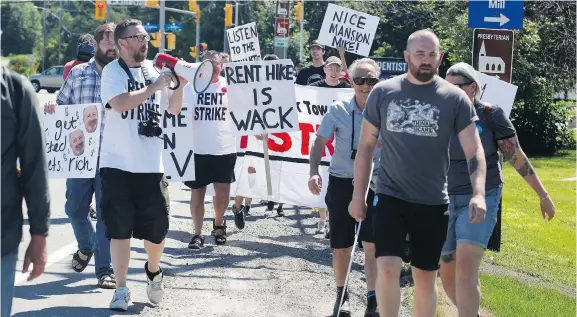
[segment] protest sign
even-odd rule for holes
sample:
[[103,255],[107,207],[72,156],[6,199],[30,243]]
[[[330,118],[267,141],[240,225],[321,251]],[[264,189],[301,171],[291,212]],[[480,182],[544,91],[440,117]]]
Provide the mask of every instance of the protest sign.
[[230,49],[230,61],[253,61],[261,59],[261,53],[256,24],[254,21],[250,23],[233,28],[227,30],[227,36]]
[[92,104],[86,104],[66,105],[56,106],[54,114],[44,114],[45,144],[46,158],[49,174],[49,178],[93,178],[95,176],[99,154],[101,122],[102,118],[102,105],[97,103]]
[[[298,206],[317,207],[326,208],[324,200],[328,179],[328,167],[334,151],[333,140],[329,141],[324,152],[319,171],[325,185],[320,196],[314,195],[308,189],[310,151],[316,138],[315,134],[330,104],[337,100],[343,100],[350,99],[354,93],[353,89],[337,89],[301,86],[295,86],[299,124],[299,131],[274,133],[270,134],[267,143],[269,152],[272,192],[274,202],[280,202]],[[231,192],[241,196],[267,200],[268,198],[263,155],[263,142],[252,136],[242,136],[239,141],[239,147],[244,150],[236,154],[243,159],[242,167],[235,168],[236,181],[236,188],[231,186]]]
[[232,130],[235,135],[253,135],[266,133],[298,130],[298,116],[296,105],[294,82],[294,67],[292,61],[288,59],[252,62],[234,62],[225,64],[224,68],[226,77],[228,99],[234,101],[228,109],[233,126]]
[[184,103],[179,114],[173,115],[165,111],[162,119],[162,136],[163,142],[162,157],[165,176],[169,182],[195,181],[195,171],[193,145],[192,127],[192,106]]
[[368,57],[379,22],[379,18],[368,14],[329,3],[325,15],[318,37],[318,43],[333,47],[343,47],[349,52]]
[[480,72],[476,71],[481,87],[481,101],[482,101],[491,105],[500,107],[505,113],[508,118],[510,116],[514,103],[517,90],[518,87],[492,76],[487,75]]

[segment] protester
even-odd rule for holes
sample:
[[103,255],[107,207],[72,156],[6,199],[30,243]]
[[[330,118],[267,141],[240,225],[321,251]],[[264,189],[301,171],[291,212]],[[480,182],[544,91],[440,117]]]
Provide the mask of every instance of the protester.
[[[190,209],[194,227],[194,232],[188,245],[189,249],[200,249],[204,247],[204,239],[202,232],[205,211],[204,206],[204,200],[207,185],[213,184],[215,192],[213,199],[215,214],[212,234],[217,245],[224,245],[227,239],[226,232],[227,227],[224,219],[224,215],[228,207],[230,194],[230,184],[235,181],[234,169],[237,157],[236,150],[236,139],[232,133],[231,126],[227,120],[228,96],[226,92],[226,80],[219,75],[222,68],[222,62],[221,55],[215,51],[208,51],[203,59],[212,61],[214,68],[211,84],[207,90],[200,94],[195,93],[191,83],[177,90],[173,95],[170,101],[171,106],[174,105],[176,113],[180,112],[182,104],[190,105],[193,109],[193,127],[192,131],[195,156],[195,180],[183,183],[191,189]],[[245,225],[244,211],[233,206],[233,210],[235,225],[238,229],[243,229]],[[216,116],[199,116],[197,112],[210,109],[212,113],[224,113],[226,117]],[[225,110],[216,111],[221,108]]]
[[[102,288],[112,289],[116,287],[110,256],[110,243],[106,236],[106,228],[101,216],[101,192],[100,175],[97,166],[95,178],[74,178],[66,180],[66,198],[65,211],[70,220],[79,249],[72,255],[72,269],[77,272],[82,272],[88,265],[93,255],[95,259],[95,273],[98,280],[97,285]],[[55,105],[69,105],[78,104],[101,103],[100,93],[101,89],[101,74],[104,67],[116,59],[118,54],[114,41],[114,34],[115,24],[111,23],[101,24],[95,31],[94,36],[96,47],[95,58],[88,62],[74,67],[65,81],[57,97],[56,102],[48,102],[44,107],[45,113],[51,114],[55,112]],[[96,230],[88,217],[91,208],[90,204],[94,193],[96,200]],[[104,129],[104,121],[105,115],[104,110],[101,116],[100,140]]]
[[325,79],[310,84],[310,86],[328,88],[350,88],[352,87],[348,84],[339,80],[341,75],[342,69],[342,62],[338,57],[332,56],[325,61],[324,65]]
[[298,75],[302,69],[304,65],[303,65],[302,61],[298,60],[295,63],[294,61],[295,82]]
[[88,62],[93,58],[95,54],[94,39],[93,35],[89,34],[86,34],[79,37],[76,50],[76,59],[72,60],[65,64],[63,72],[63,79],[66,80],[68,76],[71,69],[77,65]]
[[514,126],[501,108],[485,104],[479,100],[481,93],[479,80],[473,67],[465,63],[457,63],[447,70],[447,81],[464,90],[474,106],[479,119],[477,126],[484,150],[487,167],[485,193],[487,208],[485,220],[479,223],[472,223],[469,218],[468,207],[473,191],[467,170],[467,162],[462,148],[457,137],[452,138],[450,150],[450,164],[448,177],[449,209],[449,225],[446,239],[442,252],[440,272],[445,291],[458,310],[459,316],[473,316],[478,313],[480,302],[480,282],[478,276],[481,261],[496,223],[499,206],[501,199],[504,181],[499,150],[535,192],[539,200],[543,218],[552,219],[555,213],[555,205],[519,144]]
[[[222,64],[229,63],[230,59],[230,55],[229,54],[225,52],[222,52],[221,51],[220,56],[221,54]],[[220,76],[225,77],[224,69],[223,67],[220,73]]]
[[101,200],[101,209],[106,226],[106,237],[111,239],[110,249],[116,283],[116,290],[110,304],[111,310],[126,311],[132,299],[126,281],[130,259],[131,237],[142,240],[147,254],[147,261],[144,266],[147,282],[147,294],[151,303],[156,304],[162,301],[164,291],[162,270],[159,266],[169,225],[169,207],[168,184],[164,175],[161,157],[162,140],[150,133],[149,129],[139,129],[139,122],[149,120],[151,124],[159,121],[151,110],[163,114],[166,108],[168,93],[167,87],[175,80],[171,74],[166,72],[159,74],[152,62],[146,59],[150,37],[138,19],[126,19],[119,23],[114,32],[114,39],[119,52],[119,59],[109,63],[102,71],[101,88],[102,105],[106,108],[105,125],[100,152]]
[[324,46],[317,42],[319,41],[314,41],[311,46],[311,55],[313,63],[312,64],[301,69],[298,75],[296,80],[296,84],[301,85],[309,85],[317,81],[319,81],[325,78],[324,64],[324,60],[323,55],[325,54],[325,50]]
[[415,285],[414,316],[435,316],[437,302],[436,279],[442,247],[447,234],[448,214],[447,172],[449,165],[449,146],[452,136],[457,135],[464,150],[473,189],[473,195],[469,202],[471,220],[476,223],[483,221],[485,214],[485,183],[486,169],[484,153],[475,124],[477,118],[473,105],[464,92],[436,75],[442,56],[439,50],[439,40],[432,31],[420,30],[409,36],[404,54],[409,67],[409,73],[379,83],[372,91],[367,101],[354,171],[354,192],[349,211],[352,216],[359,221],[366,218],[366,197],[370,179],[373,153],[380,133],[382,146],[376,193],[373,203],[374,208],[373,223],[378,272],[376,287],[380,317],[398,316],[400,303],[400,288],[399,279],[402,263],[406,234],[410,235],[412,275]]
[[[317,132],[317,137],[312,148],[310,156],[310,177],[308,185],[313,194],[320,195],[322,188],[322,182],[319,172],[319,168],[323,151],[334,133],[334,150],[329,169],[329,178],[325,201],[330,214],[330,226],[332,230],[330,237],[330,244],[333,251],[333,269],[335,274],[337,289],[337,295],[333,310],[333,316],[337,316],[340,300],[344,292],[344,299],[341,310],[342,314],[346,316],[350,315],[348,291],[344,289],[344,285],[351,254],[351,248],[354,243],[356,220],[349,215],[347,207],[351,201],[353,192],[353,166],[361,131],[362,115],[369,94],[372,89],[379,81],[380,69],[373,59],[364,58],[355,61],[351,66],[351,73],[353,77],[355,94],[350,100],[338,101],[330,106]],[[367,211],[367,217],[360,227],[359,238],[362,242],[365,255],[365,275],[367,286],[367,305],[364,317],[371,317],[376,316],[377,301],[375,295],[376,263],[372,229],[372,206]],[[372,202],[375,192],[371,189],[366,197],[367,203]],[[373,157],[378,161],[378,150]]]
[[[25,199],[31,238],[24,256],[22,272],[27,273],[32,263],[32,271],[26,280],[30,281],[42,275],[47,261],[46,238],[49,230],[50,214],[50,203],[46,165],[44,132],[41,115],[38,107],[39,103],[34,89],[29,81],[24,77],[2,66],[0,70],[0,83],[2,99],[1,107],[2,111],[2,132],[1,136],[2,154],[1,183],[2,190],[1,201],[1,299],[1,312],[0,317],[9,317],[11,313],[19,245],[22,239],[23,223],[23,198]],[[16,168],[19,164],[21,169],[19,178]]]

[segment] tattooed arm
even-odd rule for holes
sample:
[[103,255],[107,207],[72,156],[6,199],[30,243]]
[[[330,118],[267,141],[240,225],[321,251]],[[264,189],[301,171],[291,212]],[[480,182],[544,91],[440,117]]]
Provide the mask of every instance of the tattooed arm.
[[535,172],[528,158],[521,148],[516,136],[498,141],[498,145],[505,158],[516,170],[533,189],[540,199],[543,218],[547,212],[549,220],[553,218],[555,210],[554,206],[545,188],[541,182],[538,176]]
[[473,196],[478,195],[482,195],[484,198],[485,192],[486,170],[486,165],[485,156],[481,141],[475,124],[472,123],[460,132],[458,136],[461,145],[464,151],[466,157],[473,190]]

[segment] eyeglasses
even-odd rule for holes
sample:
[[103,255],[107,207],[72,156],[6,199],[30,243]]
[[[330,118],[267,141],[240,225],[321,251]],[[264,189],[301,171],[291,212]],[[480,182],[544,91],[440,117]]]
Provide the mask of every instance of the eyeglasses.
[[465,86],[471,85],[474,82],[470,81],[469,82],[461,83],[455,83],[454,85],[462,89]]
[[374,77],[357,77],[353,78],[354,85],[364,85],[365,83],[368,85],[372,86],[376,85],[379,81],[379,79]]
[[147,34],[136,34],[138,35],[134,35],[121,38],[122,39],[126,39],[135,38],[140,42],[148,42],[150,40],[150,36]]

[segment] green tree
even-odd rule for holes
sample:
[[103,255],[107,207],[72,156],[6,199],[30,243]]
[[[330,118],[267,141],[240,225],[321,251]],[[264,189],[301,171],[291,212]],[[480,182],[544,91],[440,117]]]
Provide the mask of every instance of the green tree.
[[26,3],[4,2],[1,6],[1,11],[2,47],[2,51],[5,56],[12,54],[32,54],[34,49],[35,43],[41,41],[42,27],[42,16],[35,7],[33,3]]

